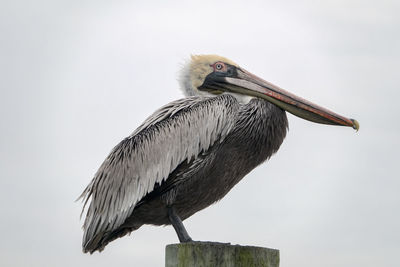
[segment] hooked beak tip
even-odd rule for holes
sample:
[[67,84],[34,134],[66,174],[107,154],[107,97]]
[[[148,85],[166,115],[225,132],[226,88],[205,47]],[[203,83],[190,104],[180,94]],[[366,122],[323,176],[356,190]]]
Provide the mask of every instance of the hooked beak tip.
[[356,130],[357,131],[358,131],[360,126],[357,120],[353,119],[350,119],[352,122],[353,123],[352,128]]

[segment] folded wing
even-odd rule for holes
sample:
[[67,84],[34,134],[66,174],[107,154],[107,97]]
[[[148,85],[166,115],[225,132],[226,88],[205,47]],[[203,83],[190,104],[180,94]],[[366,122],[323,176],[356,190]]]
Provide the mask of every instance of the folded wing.
[[174,101],[158,110],[151,116],[131,135],[119,143],[111,152],[101,166],[90,183],[84,191],[81,196],[86,204],[90,199],[90,204],[87,211],[84,226],[83,249],[101,239],[105,235],[117,229],[130,216],[136,205],[147,193],[151,192],[156,184],[168,179],[169,174],[180,164],[185,161],[189,161],[196,158],[201,152],[206,151],[216,142],[221,142],[228,134],[234,126],[235,118],[239,105],[235,98],[229,95],[222,95],[215,97],[193,97]]

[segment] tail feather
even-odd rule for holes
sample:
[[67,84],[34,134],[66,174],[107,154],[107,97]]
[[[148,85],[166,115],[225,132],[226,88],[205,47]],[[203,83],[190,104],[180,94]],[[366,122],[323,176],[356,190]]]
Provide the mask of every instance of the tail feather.
[[140,225],[136,225],[138,226],[128,227],[121,227],[114,231],[110,232],[102,232],[98,233],[89,240],[83,240],[83,244],[82,245],[84,254],[89,252],[91,254],[95,252],[95,251],[99,251],[99,252],[103,251],[106,245],[111,242],[118,238],[120,238],[126,235],[126,234],[130,234],[133,231],[138,229],[142,226]]

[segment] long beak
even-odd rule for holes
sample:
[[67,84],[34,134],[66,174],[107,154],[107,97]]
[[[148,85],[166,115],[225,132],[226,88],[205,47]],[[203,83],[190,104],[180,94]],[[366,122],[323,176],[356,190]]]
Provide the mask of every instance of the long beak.
[[344,117],[299,97],[280,88],[242,69],[237,68],[237,74],[232,77],[224,77],[222,84],[220,78],[218,84],[223,86],[226,89],[233,92],[262,98],[301,118],[318,123],[334,125],[348,126],[353,128],[358,131],[359,127],[359,123],[355,120]]

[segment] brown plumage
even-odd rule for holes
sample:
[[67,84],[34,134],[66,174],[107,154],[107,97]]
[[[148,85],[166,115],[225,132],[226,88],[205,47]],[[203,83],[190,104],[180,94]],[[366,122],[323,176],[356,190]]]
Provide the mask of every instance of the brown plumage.
[[358,123],[301,99],[247,72],[228,59],[212,55],[210,56],[194,56],[182,72],[182,87],[187,98],[175,101],[163,107],[151,116],[131,135],[119,143],[111,152],[81,196],[86,203],[91,199],[84,224],[83,251],[92,253],[97,250],[101,251],[111,241],[141,227],[143,224],[162,225],[173,224],[181,242],[191,241],[181,221],[221,199],[248,173],[278,150],[285,137],[288,126],[285,109],[301,117],[315,122],[348,126],[358,129]]

